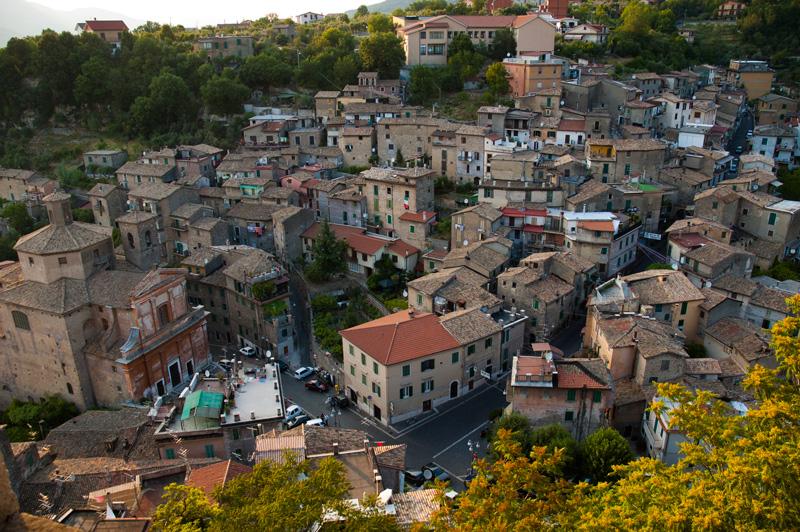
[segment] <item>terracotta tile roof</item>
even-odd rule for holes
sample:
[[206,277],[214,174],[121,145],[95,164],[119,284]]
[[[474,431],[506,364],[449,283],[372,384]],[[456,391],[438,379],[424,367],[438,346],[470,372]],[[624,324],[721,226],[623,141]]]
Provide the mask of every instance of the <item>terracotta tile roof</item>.
[[186,484],[201,489],[209,499],[212,499],[214,490],[218,486],[223,486],[230,480],[240,475],[252,472],[252,468],[248,466],[229,459],[229,460],[199,468],[193,468],[186,480]]
[[502,331],[502,326],[493,320],[490,315],[483,312],[478,308],[473,308],[449,313],[444,315],[440,320],[441,325],[462,345],[468,344],[487,337]]
[[57,225],[51,224],[19,238],[13,249],[19,252],[38,254],[54,254],[78,251],[103,242],[111,238],[110,228],[106,228],[97,225],[80,222],[73,222],[65,225]]
[[426,211],[422,211],[420,212],[404,212],[400,217],[401,220],[405,221],[421,223],[431,223],[435,221],[436,216],[436,212]]
[[224,216],[227,220],[234,218],[249,221],[261,221],[272,222],[273,215],[283,207],[271,204],[257,204],[240,202],[228,211]]
[[700,308],[703,310],[709,311],[725,301],[727,297],[719,292],[709,288],[704,287],[700,289],[702,294],[707,298],[702,304],[701,302]]
[[719,278],[712,284],[712,288],[748,296],[752,296],[755,292],[759,285],[750,279],[743,278],[732,273],[729,273]]
[[612,187],[595,179],[591,179],[580,186],[576,194],[567,198],[569,202],[576,204],[585,202],[590,200],[601,194],[607,194],[611,189]]
[[603,360],[598,358],[591,359],[587,358],[573,358],[571,359],[556,360],[555,365],[558,372],[558,388],[570,388],[607,389],[611,388],[611,376]]
[[570,284],[565,282],[554,275],[548,275],[535,281],[530,287],[530,292],[540,299],[545,302],[552,302],[574,291],[574,287]]
[[786,299],[791,296],[788,293],[761,285],[760,284],[751,298],[750,304],[788,315],[790,311],[786,303]]
[[428,258],[436,260],[442,260],[448,255],[448,250],[442,249],[435,249],[423,255],[424,258]]
[[562,118],[559,124],[558,128],[560,131],[581,132],[585,131],[585,119],[570,119]]
[[128,31],[127,25],[121,20],[90,20],[85,22],[85,27],[90,29],[94,32],[103,31]]
[[751,364],[770,355],[768,335],[760,329],[744,319],[733,317],[724,317],[706,329],[705,335],[714,338],[724,346],[735,350]]
[[684,361],[684,372],[688,375],[718,375],[722,373],[719,361],[713,358],[689,358]]
[[725,231],[731,230],[726,226],[717,222],[700,218],[684,218],[686,219],[677,220],[664,231],[668,233],[685,230],[698,231],[706,227],[711,227]]
[[419,253],[419,249],[409,244],[402,240],[398,239],[391,242],[387,248],[388,251],[400,257],[407,257]]
[[[364,253],[371,255],[375,253],[389,243],[389,241],[367,235],[365,229],[356,227],[336,224],[329,224],[337,239],[341,239],[346,241],[349,247],[360,253]],[[306,238],[315,239],[323,225],[315,221],[306,231],[302,233],[301,237]]]
[[64,278],[48,284],[31,281],[24,281],[0,293],[0,300],[18,306],[35,309],[55,314],[65,314],[90,303],[88,290],[84,281]]
[[649,270],[622,277],[622,280],[628,283],[633,291],[638,295],[641,303],[650,305],[663,304],[669,304],[688,301],[701,301],[705,298],[698,288],[694,286],[682,272],[671,270]]
[[752,256],[751,254],[739,248],[735,248],[725,244],[711,240],[700,244],[683,255],[688,258],[711,267],[719,265],[735,256]]
[[429,523],[434,512],[439,509],[438,494],[438,490],[434,489],[422,489],[403,493],[397,493],[392,496],[392,501],[395,507],[397,524],[402,527],[407,528],[414,524],[419,523],[425,524]]
[[390,365],[430,355],[459,347],[460,343],[441,324],[438,317],[429,313],[420,313],[408,310],[404,310],[339,332],[342,336],[377,361],[384,365]]
[[689,358],[683,346],[683,338],[668,324],[639,316],[625,316],[621,317],[609,316],[598,320],[598,327],[607,340],[609,347],[623,347],[636,346],[640,354],[645,358],[651,358],[666,353],[670,353],[683,358]]
[[498,220],[502,216],[502,212],[491,205],[487,203],[480,203],[455,212],[452,216],[457,216],[462,214],[471,213],[477,214],[478,216],[494,221]]
[[612,221],[596,221],[588,220],[586,221],[579,221],[577,226],[584,228],[588,230],[614,233],[614,225]]
[[93,275],[87,282],[87,287],[89,294],[90,302],[95,305],[108,306],[115,308],[130,309],[131,305],[131,294],[134,289],[142,280],[146,275],[143,273],[138,273],[114,270],[104,270]]

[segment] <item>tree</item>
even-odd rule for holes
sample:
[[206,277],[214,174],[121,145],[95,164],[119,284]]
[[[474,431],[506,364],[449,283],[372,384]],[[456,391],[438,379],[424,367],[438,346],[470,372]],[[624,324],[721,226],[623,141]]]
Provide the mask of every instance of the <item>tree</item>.
[[274,54],[261,53],[247,59],[241,68],[240,75],[241,80],[253,89],[260,89],[268,92],[271,87],[276,86],[282,86],[291,82],[292,76],[292,68],[287,62],[282,60]]
[[322,282],[330,280],[333,275],[344,272],[346,265],[343,259],[347,248],[346,242],[342,240],[338,240],[327,222],[323,221],[318,235],[314,242],[312,250],[314,258],[313,262],[306,267],[306,273],[312,282]]
[[553,528],[553,516],[563,509],[570,491],[570,484],[565,480],[556,478],[564,451],[559,449],[551,453],[539,446],[526,455],[519,443],[507,429],[500,429],[493,443],[493,450],[499,458],[495,461],[479,460],[475,463],[476,474],[455,504],[449,503],[442,490],[440,498],[441,508],[433,517],[432,527],[437,530],[457,530],[472,531],[495,530],[540,530]]
[[559,464],[559,474],[566,477],[571,477],[577,473],[578,443],[572,436],[563,426],[556,424],[552,424],[531,431],[529,438],[531,448],[543,447],[549,452],[554,452],[557,450],[563,450]]
[[396,79],[399,75],[399,69],[405,62],[405,53],[403,49],[402,40],[393,33],[385,32],[381,33],[372,33],[361,41],[359,45],[359,55],[366,71],[377,71],[380,77],[386,79]]
[[503,415],[493,423],[490,431],[489,440],[491,444],[492,454],[493,458],[499,458],[495,450],[494,443],[497,438],[500,431],[506,431],[510,437],[514,439],[520,446],[522,453],[530,453],[531,443],[530,439],[531,433],[530,421],[524,415],[514,412]]
[[223,76],[219,76],[210,80],[202,87],[201,92],[204,101],[210,113],[221,115],[239,114],[243,112],[243,103],[250,97],[250,91],[247,86],[234,79]]
[[672,269],[672,265],[667,263],[656,262],[648,265],[645,269],[648,270],[657,270],[668,269],[666,270]]
[[360,5],[356,10],[354,15],[356,19],[357,18],[364,17],[369,15],[369,10],[367,6],[365,5]]
[[145,136],[164,132],[180,130],[185,126],[195,123],[197,118],[197,105],[196,101],[184,80],[172,73],[165,71],[154,78],[150,84],[147,96],[138,97],[131,108],[131,126],[136,132]]
[[24,235],[31,232],[34,228],[34,220],[29,214],[24,203],[9,203],[3,207],[2,211],[0,211],[0,215],[8,221],[10,227],[19,235]]
[[508,74],[502,63],[498,62],[493,64],[487,69],[486,76],[487,83],[492,93],[497,96],[508,94],[510,87],[508,80]]
[[73,208],[72,211],[73,220],[80,222],[86,223],[93,224],[95,220],[94,215],[92,209],[88,208]]
[[580,454],[583,473],[596,482],[606,481],[612,473],[613,466],[626,464],[634,458],[628,441],[612,428],[602,428],[589,435],[580,445]]
[[[710,392],[703,390],[692,392],[677,384],[658,384],[658,395],[678,406],[670,411],[670,427],[684,431],[687,441],[680,446],[683,456],[676,465],[668,466],[656,460],[643,458],[613,469],[619,479],[615,484],[581,485],[573,498],[576,510],[561,517],[562,525],[569,528],[681,529],[760,529],[787,530],[800,528],[800,477],[795,473],[800,467],[800,450],[796,428],[800,422],[800,344],[800,294],[787,299],[791,315],[773,326],[771,346],[778,362],[776,370],[754,364],[744,380],[744,388],[757,399],[744,415],[736,415],[727,403],[720,401]],[[666,406],[661,401],[652,408],[661,412]]]
[[466,52],[469,53],[475,52],[475,49],[471,39],[465,32],[459,32],[452,39],[448,46],[448,56]]
[[509,56],[516,56],[516,41],[513,33],[511,30],[503,28],[496,31],[494,39],[489,48],[489,54],[490,58],[495,60],[500,61]]
[[382,13],[374,13],[369,16],[368,25],[368,30],[370,34],[385,33],[394,33],[394,24],[391,17]]
[[406,163],[404,157],[400,148],[398,148],[394,162],[393,166],[398,167],[404,167]]
[[15,399],[4,413],[2,422],[8,424],[7,431],[12,441],[28,441],[45,437],[49,431],[76,416],[79,412],[76,406],[72,403],[67,401],[58,395],[45,396],[37,402],[24,402]]
[[434,98],[439,88],[437,82],[437,72],[432,68],[425,65],[419,65],[412,67],[410,74],[409,89],[410,95],[409,100],[411,104],[424,105]]
[[152,520],[152,528],[157,531],[169,532],[173,531],[190,532],[209,530],[215,517],[219,515],[220,510],[216,504],[211,503],[201,489],[185,485],[171,484],[165,487],[162,503],[157,507]]

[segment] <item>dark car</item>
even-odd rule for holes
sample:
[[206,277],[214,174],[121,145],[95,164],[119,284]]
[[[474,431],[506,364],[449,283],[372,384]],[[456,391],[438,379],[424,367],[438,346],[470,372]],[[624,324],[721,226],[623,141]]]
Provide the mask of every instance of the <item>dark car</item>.
[[307,414],[302,414],[298,416],[285,423],[287,429],[291,429],[298,426],[302,425],[311,420],[311,419]]
[[327,383],[318,379],[313,379],[305,383],[305,387],[310,390],[319,392],[324,393],[328,391],[329,387]]
[[425,479],[422,471],[403,471],[404,477],[406,483],[413,487],[421,487],[425,483]]
[[330,405],[331,407],[344,408],[348,407],[350,402],[348,398],[344,393],[339,393],[341,394],[331,396],[326,400],[326,404]]
[[422,474],[426,482],[427,481],[431,481],[438,480],[443,482],[447,482],[450,478],[448,473],[440,466],[433,462],[424,465],[422,469]]

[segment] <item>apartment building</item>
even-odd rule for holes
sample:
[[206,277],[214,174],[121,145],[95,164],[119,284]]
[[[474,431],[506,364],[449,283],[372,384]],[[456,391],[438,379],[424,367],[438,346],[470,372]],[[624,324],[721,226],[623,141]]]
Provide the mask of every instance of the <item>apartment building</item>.
[[499,230],[502,224],[502,212],[487,203],[480,203],[453,213],[451,217],[451,235],[450,240],[453,250],[485,239],[494,234]]
[[487,161],[485,154],[485,139],[489,129],[479,126],[453,124],[449,127],[437,129],[432,132],[431,161],[431,168],[436,170],[439,174],[447,177],[452,181],[460,184],[477,182],[485,175]]
[[[344,259],[350,272],[363,274],[366,278],[374,272],[375,264],[384,256],[388,256],[396,268],[408,272],[414,271],[420,255],[420,250],[398,238],[388,237],[384,235],[368,232],[364,228],[331,223],[330,227],[337,239],[346,241],[347,247]],[[301,234],[305,261],[313,261],[313,243],[321,228],[321,224],[316,222]]]
[[735,87],[744,89],[748,100],[754,100],[771,92],[775,72],[771,69],[766,61],[752,60],[734,60],[732,59],[729,64],[726,75],[726,80],[728,84]]
[[421,65],[439,66],[447,64],[449,43],[455,35],[463,33],[469,36],[475,45],[491,45],[498,30],[505,29],[513,32],[517,45],[517,54],[522,55],[549,53],[554,51],[556,29],[553,25],[537,15],[509,16],[479,16],[442,15],[422,19],[396,18],[398,36],[403,40],[403,45],[406,55],[406,64],[410,66]]
[[[506,355],[508,363],[521,345],[505,345],[504,338],[516,337],[507,326],[477,308],[447,313],[443,316],[411,310],[405,310],[341,331],[344,356],[344,389],[355,406],[379,422],[390,425],[431,410],[450,400],[464,395],[490,381],[502,372],[502,356]],[[521,318],[512,327],[521,327],[525,323]]]
[[614,398],[612,381],[608,370],[602,360],[597,358],[560,358],[550,349],[537,356],[515,356],[506,389],[506,397],[509,403],[506,413],[517,413],[526,417],[534,427],[556,424],[565,428],[574,438],[581,440],[593,432],[608,425],[608,414],[613,406]]
[[0,197],[6,201],[19,202],[24,202],[37,205],[40,204],[43,197],[50,194],[56,190],[58,183],[54,180],[46,178],[33,171],[20,169],[0,168]]
[[83,163],[87,175],[101,174],[107,171],[114,171],[127,162],[128,156],[127,152],[123,150],[91,150],[83,153]]
[[523,259],[518,267],[510,268],[497,276],[497,295],[505,305],[521,309],[528,317],[526,341],[531,342],[547,342],[566,323],[572,319],[585,300],[597,271],[595,264],[570,253],[558,252],[545,252],[533,254]]
[[589,335],[600,315],[618,312],[637,312],[664,324],[681,333],[689,341],[696,341],[698,335],[699,307],[705,300],[705,296],[688,278],[683,272],[674,270],[648,270],[612,279],[594,289],[587,304],[587,322],[585,342],[588,346]]
[[368,166],[373,158],[376,144],[375,129],[372,127],[343,127],[340,132],[340,146],[342,150],[344,158],[344,164],[350,166]]
[[652,72],[639,72],[631,75],[627,83],[641,90],[641,95],[644,100],[646,100],[659,95],[663,91],[664,79],[656,73]]
[[141,185],[129,192],[128,197],[129,210],[140,211],[156,215],[156,230],[158,234],[153,234],[153,241],[166,244],[166,250],[171,253],[175,248],[174,241],[170,240],[171,234],[166,232],[166,228],[172,224],[171,214],[181,206],[187,203],[199,203],[199,197],[197,189],[178,185],[156,182]]
[[747,278],[751,275],[755,260],[754,255],[742,249],[710,239],[696,232],[674,231],[669,234],[668,253],[671,262],[685,272],[687,276],[696,286],[701,287],[711,284],[724,275],[731,273]]
[[492,236],[483,240],[472,243],[466,246],[451,250],[442,260],[443,269],[459,267],[465,267],[481,275],[490,282],[491,291],[494,291],[494,280],[505,268],[510,261],[512,244],[510,240],[501,236]]
[[512,96],[518,98],[543,90],[561,90],[562,66],[561,62],[553,60],[551,54],[543,54],[536,56],[522,56],[504,59],[503,64],[508,74],[508,79]]
[[437,315],[442,315],[455,311],[478,307],[486,308],[493,313],[500,310],[501,302],[499,298],[486,290],[489,285],[486,278],[466,267],[449,268],[425,275],[407,283],[409,307],[422,312],[431,312]]
[[640,227],[640,223],[624,215],[605,212],[575,212],[563,211],[561,215],[561,225],[564,236],[564,246],[566,250],[597,265],[598,274],[604,278],[612,276],[625,268],[635,260]]
[[127,194],[123,189],[111,184],[97,184],[87,193],[96,224],[108,227],[116,227],[116,219],[127,211]]
[[585,152],[586,164],[592,176],[599,178],[602,182],[615,184],[624,182],[632,176],[637,177],[655,176],[666,160],[667,152],[667,144],[654,139],[599,139],[593,138],[586,141]]
[[754,128],[752,142],[752,152],[764,156],[772,158],[778,165],[786,167],[791,170],[797,167],[798,163],[796,155],[796,132],[790,127],[766,125],[768,126],[758,126]]
[[563,206],[566,193],[561,186],[557,186],[547,182],[536,180],[520,180],[516,181],[484,178],[478,186],[478,197],[481,202],[489,203],[496,208],[502,208],[511,203],[524,203],[542,205],[555,208]]
[[756,255],[756,265],[767,270],[776,258],[781,259],[788,256],[796,256],[798,243],[800,236],[800,202],[784,200],[770,194],[745,190],[735,190],[731,187],[721,187],[701,192],[695,196],[695,216],[736,228],[738,236],[735,245],[743,247]]
[[377,154],[380,161],[393,162],[400,153],[406,161],[419,158],[425,155],[432,155],[433,149],[433,134],[435,130],[446,129],[452,125],[448,120],[421,117],[413,118],[383,118],[376,128]]
[[756,122],[758,126],[769,125],[783,125],[790,117],[798,115],[798,101],[790,97],[774,93],[769,93],[758,98],[755,111],[756,115]]
[[253,36],[237,35],[216,35],[208,37],[202,37],[195,41],[193,45],[194,51],[202,53],[210,60],[215,59],[232,57],[245,58],[255,55],[254,46],[255,40]]
[[3,402],[60,393],[83,410],[97,405],[112,406],[127,401],[158,397],[186,382],[209,358],[205,325],[206,313],[201,309],[192,309],[187,305],[183,270],[159,269],[144,273],[113,269],[115,260],[110,228],[72,221],[69,195],[58,192],[44,198],[51,224],[19,239],[15,247],[20,259],[21,281],[0,291],[0,326],[3,330],[2,340],[9,362],[4,368],[3,382],[8,384],[1,393]]
[[174,163],[174,159],[167,159],[168,163],[149,163],[142,160],[133,161],[129,161],[117,169],[115,173],[119,186],[126,190],[133,190],[138,188],[143,185],[159,183],[169,183],[177,179],[177,171]]
[[400,218],[407,213],[434,212],[434,177],[437,173],[432,170],[416,167],[404,169],[374,167],[359,174],[364,184],[359,186],[366,199],[368,219],[367,224],[380,232],[391,236],[405,224]]

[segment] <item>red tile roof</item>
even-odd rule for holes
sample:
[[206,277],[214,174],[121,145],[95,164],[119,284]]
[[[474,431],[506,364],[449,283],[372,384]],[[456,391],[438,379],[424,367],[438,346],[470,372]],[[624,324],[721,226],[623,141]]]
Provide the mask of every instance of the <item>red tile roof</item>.
[[585,120],[579,119],[563,119],[559,122],[558,130],[563,131],[581,132],[585,131]]
[[501,212],[505,215],[511,217],[536,216],[547,216],[547,209],[524,208],[524,209],[509,207],[502,207]]
[[579,364],[575,364],[563,362],[556,362],[556,366],[558,373],[558,388],[577,389],[583,388],[594,389],[606,389],[610,387],[602,382],[598,381],[598,378],[590,374]]
[[[387,241],[367,235],[365,229],[356,227],[337,224],[329,224],[337,238],[346,241],[349,247],[360,253],[365,253],[371,255],[375,253],[386,245]],[[315,239],[322,227],[321,223],[315,222],[301,235],[301,237]]]
[[406,221],[422,223],[431,223],[435,220],[436,214],[435,212],[427,211],[421,211],[419,212],[404,212],[400,217],[401,220]]
[[127,25],[121,20],[91,20],[85,22],[85,27],[94,32],[99,31],[127,31],[128,29]]
[[398,239],[393,242],[388,246],[388,250],[398,256],[405,257],[419,253],[419,249],[403,241]]
[[529,224],[525,224],[523,230],[524,232],[529,233],[543,233],[545,227],[541,226],[533,225]]
[[581,227],[590,230],[606,232],[614,232],[614,226],[612,221],[581,221],[577,224]]
[[459,347],[459,343],[441,324],[438,317],[430,313],[422,313],[409,310],[404,310],[339,332],[342,336],[381,364],[391,365],[427,356]]
[[186,483],[191,486],[199,488],[203,490],[208,498],[211,499],[213,494],[214,489],[218,486],[224,486],[226,482],[240,475],[252,472],[252,468],[229,459],[229,460],[204,467],[191,470]]
[[670,235],[669,240],[675,242],[680,245],[687,248],[694,248],[705,244],[709,242],[709,239],[696,233],[681,233]]

